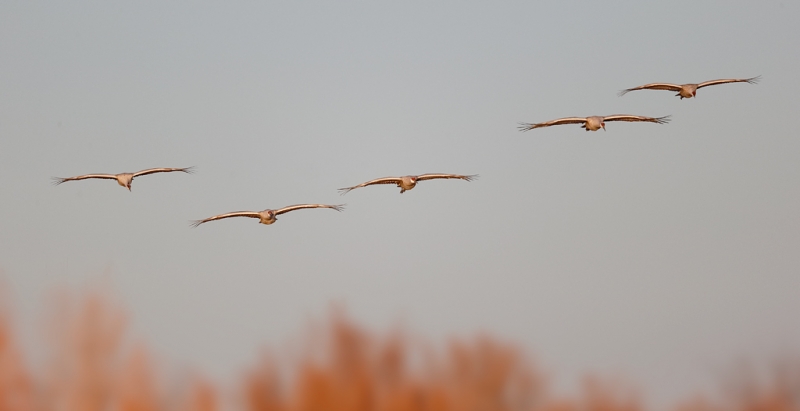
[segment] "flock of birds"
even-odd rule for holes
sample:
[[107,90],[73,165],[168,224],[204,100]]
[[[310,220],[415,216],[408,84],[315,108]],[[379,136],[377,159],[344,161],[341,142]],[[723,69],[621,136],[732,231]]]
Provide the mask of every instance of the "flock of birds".
[[[539,123],[520,123],[520,131],[526,131],[546,127],[567,124],[579,124],[587,131],[596,131],[602,128],[605,132],[605,123],[614,121],[637,122],[647,122],[659,124],[666,124],[671,116],[655,117],[621,114],[605,116],[575,117],[567,117]],[[282,214],[301,209],[324,208],[341,211],[345,205],[307,204],[298,204],[276,209],[268,209],[261,211],[239,211],[217,215],[200,220],[193,221],[192,226],[196,227],[204,223],[234,217],[246,217],[259,219],[259,223],[269,225],[277,221],[277,216]],[[434,174],[411,175],[399,177],[385,177],[372,180],[353,186],[339,189],[340,193],[343,195],[357,188],[383,184],[392,184],[400,188],[400,193],[413,189],[418,182],[436,179],[458,179],[469,181],[476,179],[478,175],[467,175],[432,173]],[[755,84],[760,80],[760,76],[743,79],[718,79],[695,84],[652,83],[619,91],[619,97],[629,92],[640,90],[661,90],[676,91],[680,99],[696,97],[697,90],[708,86],[740,82]],[[126,188],[130,191],[133,178],[150,174],[176,172],[192,173],[195,167],[183,168],[153,168],[131,173],[107,174],[89,174],[65,178],[54,178],[54,184],[59,185],[66,182],[90,179],[103,179],[116,180],[119,185]]]

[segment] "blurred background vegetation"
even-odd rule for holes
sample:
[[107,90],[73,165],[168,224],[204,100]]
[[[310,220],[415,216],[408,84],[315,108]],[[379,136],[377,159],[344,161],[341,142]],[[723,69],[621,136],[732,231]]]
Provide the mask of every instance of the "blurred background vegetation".
[[[126,331],[127,318],[123,309],[101,292],[91,292],[80,297],[60,295],[53,299],[52,314],[45,323],[48,352],[42,367],[27,366],[25,348],[17,343],[7,298],[3,298],[0,320],[0,411],[65,410],[100,411],[216,410],[229,409],[253,411],[403,411],[407,410],[454,411],[507,411],[518,410],[549,411],[638,411],[646,409],[635,384],[594,376],[585,378],[580,392],[568,394],[552,392],[547,372],[513,344],[483,333],[470,338],[454,338],[440,345],[430,344],[400,328],[381,334],[370,331],[352,322],[342,310],[334,307],[327,319],[310,325],[305,333],[285,350],[265,349],[236,382],[215,383],[196,373],[167,377],[169,373],[143,343],[134,343]],[[800,363],[786,360],[771,367],[767,375],[742,366],[721,379],[719,393],[696,396],[673,406],[673,411],[800,411]]]

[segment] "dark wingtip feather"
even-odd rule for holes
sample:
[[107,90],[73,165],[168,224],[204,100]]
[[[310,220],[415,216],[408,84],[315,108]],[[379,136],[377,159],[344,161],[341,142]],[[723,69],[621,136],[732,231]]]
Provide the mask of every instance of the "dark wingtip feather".
[[528,131],[534,129],[535,124],[529,123],[519,123],[518,129],[522,132]]
[[190,225],[192,228],[196,228],[197,227],[206,221],[204,220],[192,220],[194,221],[190,221]]
[[621,97],[622,96],[631,91],[633,90],[628,89],[624,89],[626,90],[622,90],[617,93],[617,95]]
[[665,124],[671,121],[671,115],[669,115],[665,116],[656,118],[656,123],[661,124]]
[[340,195],[344,195],[348,193],[349,192],[355,188],[351,187],[347,187],[345,188],[341,188],[336,191],[339,191],[340,193]]
[[192,174],[196,172],[196,166],[192,166],[184,168],[180,171],[186,172],[184,173]]
[[761,75],[758,75],[758,76],[747,79],[745,81],[750,84],[757,84],[761,79]]
[[51,183],[54,187],[55,186],[59,185],[67,181],[67,179],[66,178],[52,177],[51,178]]
[[473,175],[466,175],[464,179],[464,180],[469,181],[473,181],[479,178],[479,175],[477,174]]
[[337,205],[334,205],[330,206],[330,208],[340,212],[344,210],[346,206],[346,204],[341,204]]

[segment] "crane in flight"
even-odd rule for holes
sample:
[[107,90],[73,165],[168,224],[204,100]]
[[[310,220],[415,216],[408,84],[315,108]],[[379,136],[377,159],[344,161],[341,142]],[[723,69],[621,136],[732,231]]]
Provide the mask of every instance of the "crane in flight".
[[668,83],[651,83],[636,87],[623,90],[619,92],[619,96],[622,96],[629,92],[639,90],[661,90],[676,91],[680,99],[696,97],[697,90],[704,87],[722,84],[743,82],[751,84],[756,84],[760,80],[761,76],[742,79],[721,79],[708,81],[696,84],[684,84],[680,85]]
[[54,177],[53,180],[54,185],[59,185],[65,182],[89,179],[105,179],[116,180],[119,185],[126,188],[130,191],[132,182],[135,177],[157,173],[174,172],[192,173],[194,171],[194,167],[187,167],[185,168],[154,168],[143,170],[133,173],[105,174],[89,174],[65,178]]
[[527,131],[539,128],[567,124],[581,124],[581,128],[583,128],[587,131],[596,131],[602,128],[605,132],[605,122],[617,121],[636,122],[649,122],[659,124],[664,124],[668,122],[670,116],[656,117],[658,118],[651,117],[620,114],[615,115],[605,116],[575,117],[567,117],[540,123],[520,123],[519,127],[520,131]]
[[267,209],[259,212],[253,211],[241,211],[222,214],[214,216],[201,220],[192,221],[192,226],[196,227],[204,223],[232,217],[242,217],[257,218],[261,224],[269,225],[275,223],[278,215],[301,209],[316,208],[326,208],[333,209],[337,211],[342,211],[345,205],[303,204],[297,204],[278,209]]
[[351,187],[347,187],[339,189],[340,193],[343,195],[357,188],[380,184],[393,184],[400,188],[401,188],[400,193],[413,189],[419,181],[423,181],[437,179],[461,179],[467,181],[471,181],[477,178],[479,175],[470,175],[444,174],[437,173],[433,174],[413,175],[399,177],[388,177],[380,178],[368,181]]

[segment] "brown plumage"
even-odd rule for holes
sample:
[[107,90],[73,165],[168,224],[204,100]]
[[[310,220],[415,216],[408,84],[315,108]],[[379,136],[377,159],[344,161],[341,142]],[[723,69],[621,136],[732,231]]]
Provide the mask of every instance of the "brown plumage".
[[680,99],[696,97],[696,93],[698,89],[709,86],[722,84],[743,82],[751,84],[756,84],[760,80],[761,76],[751,77],[753,78],[739,79],[721,79],[708,81],[696,84],[693,83],[680,85],[668,83],[652,83],[620,91],[617,95],[622,96],[628,92],[647,89],[650,90],[665,90],[679,92],[675,95],[680,97]]
[[400,193],[413,189],[416,185],[418,181],[422,181],[436,179],[461,179],[467,181],[471,181],[477,178],[478,175],[437,174],[436,174],[425,174],[421,175],[412,175],[400,177],[387,177],[371,180],[351,187],[347,187],[339,189],[342,195],[343,195],[354,189],[379,184],[394,184],[401,189]]
[[194,167],[187,167],[185,168],[154,168],[143,170],[133,173],[107,174],[90,174],[65,178],[54,177],[53,180],[54,185],[59,185],[65,182],[89,179],[105,179],[116,180],[120,186],[127,188],[130,192],[133,178],[150,174],[169,172],[177,172],[194,173]]
[[218,215],[201,220],[192,221],[192,226],[196,227],[204,223],[232,217],[241,217],[258,218],[260,223],[268,225],[272,224],[277,220],[276,216],[296,210],[311,208],[329,208],[338,211],[342,211],[345,205],[303,204],[298,204],[274,210],[272,209],[267,209],[259,212],[251,211],[242,211],[234,212]]
[[570,117],[558,119],[540,123],[520,123],[519,127],[520,131],[527,131],[539,128],[565,124],[581,124],[581,128],[583,128],[587,131],[596,131],[601,128],[605,130],[605,122],[610,121],[643,122],[649,122],[659,124],[664,124],[668,122],[670,116],[656,117],[658,118],[641,116],[616,114],[618,115],[604,116],[576,117]]

